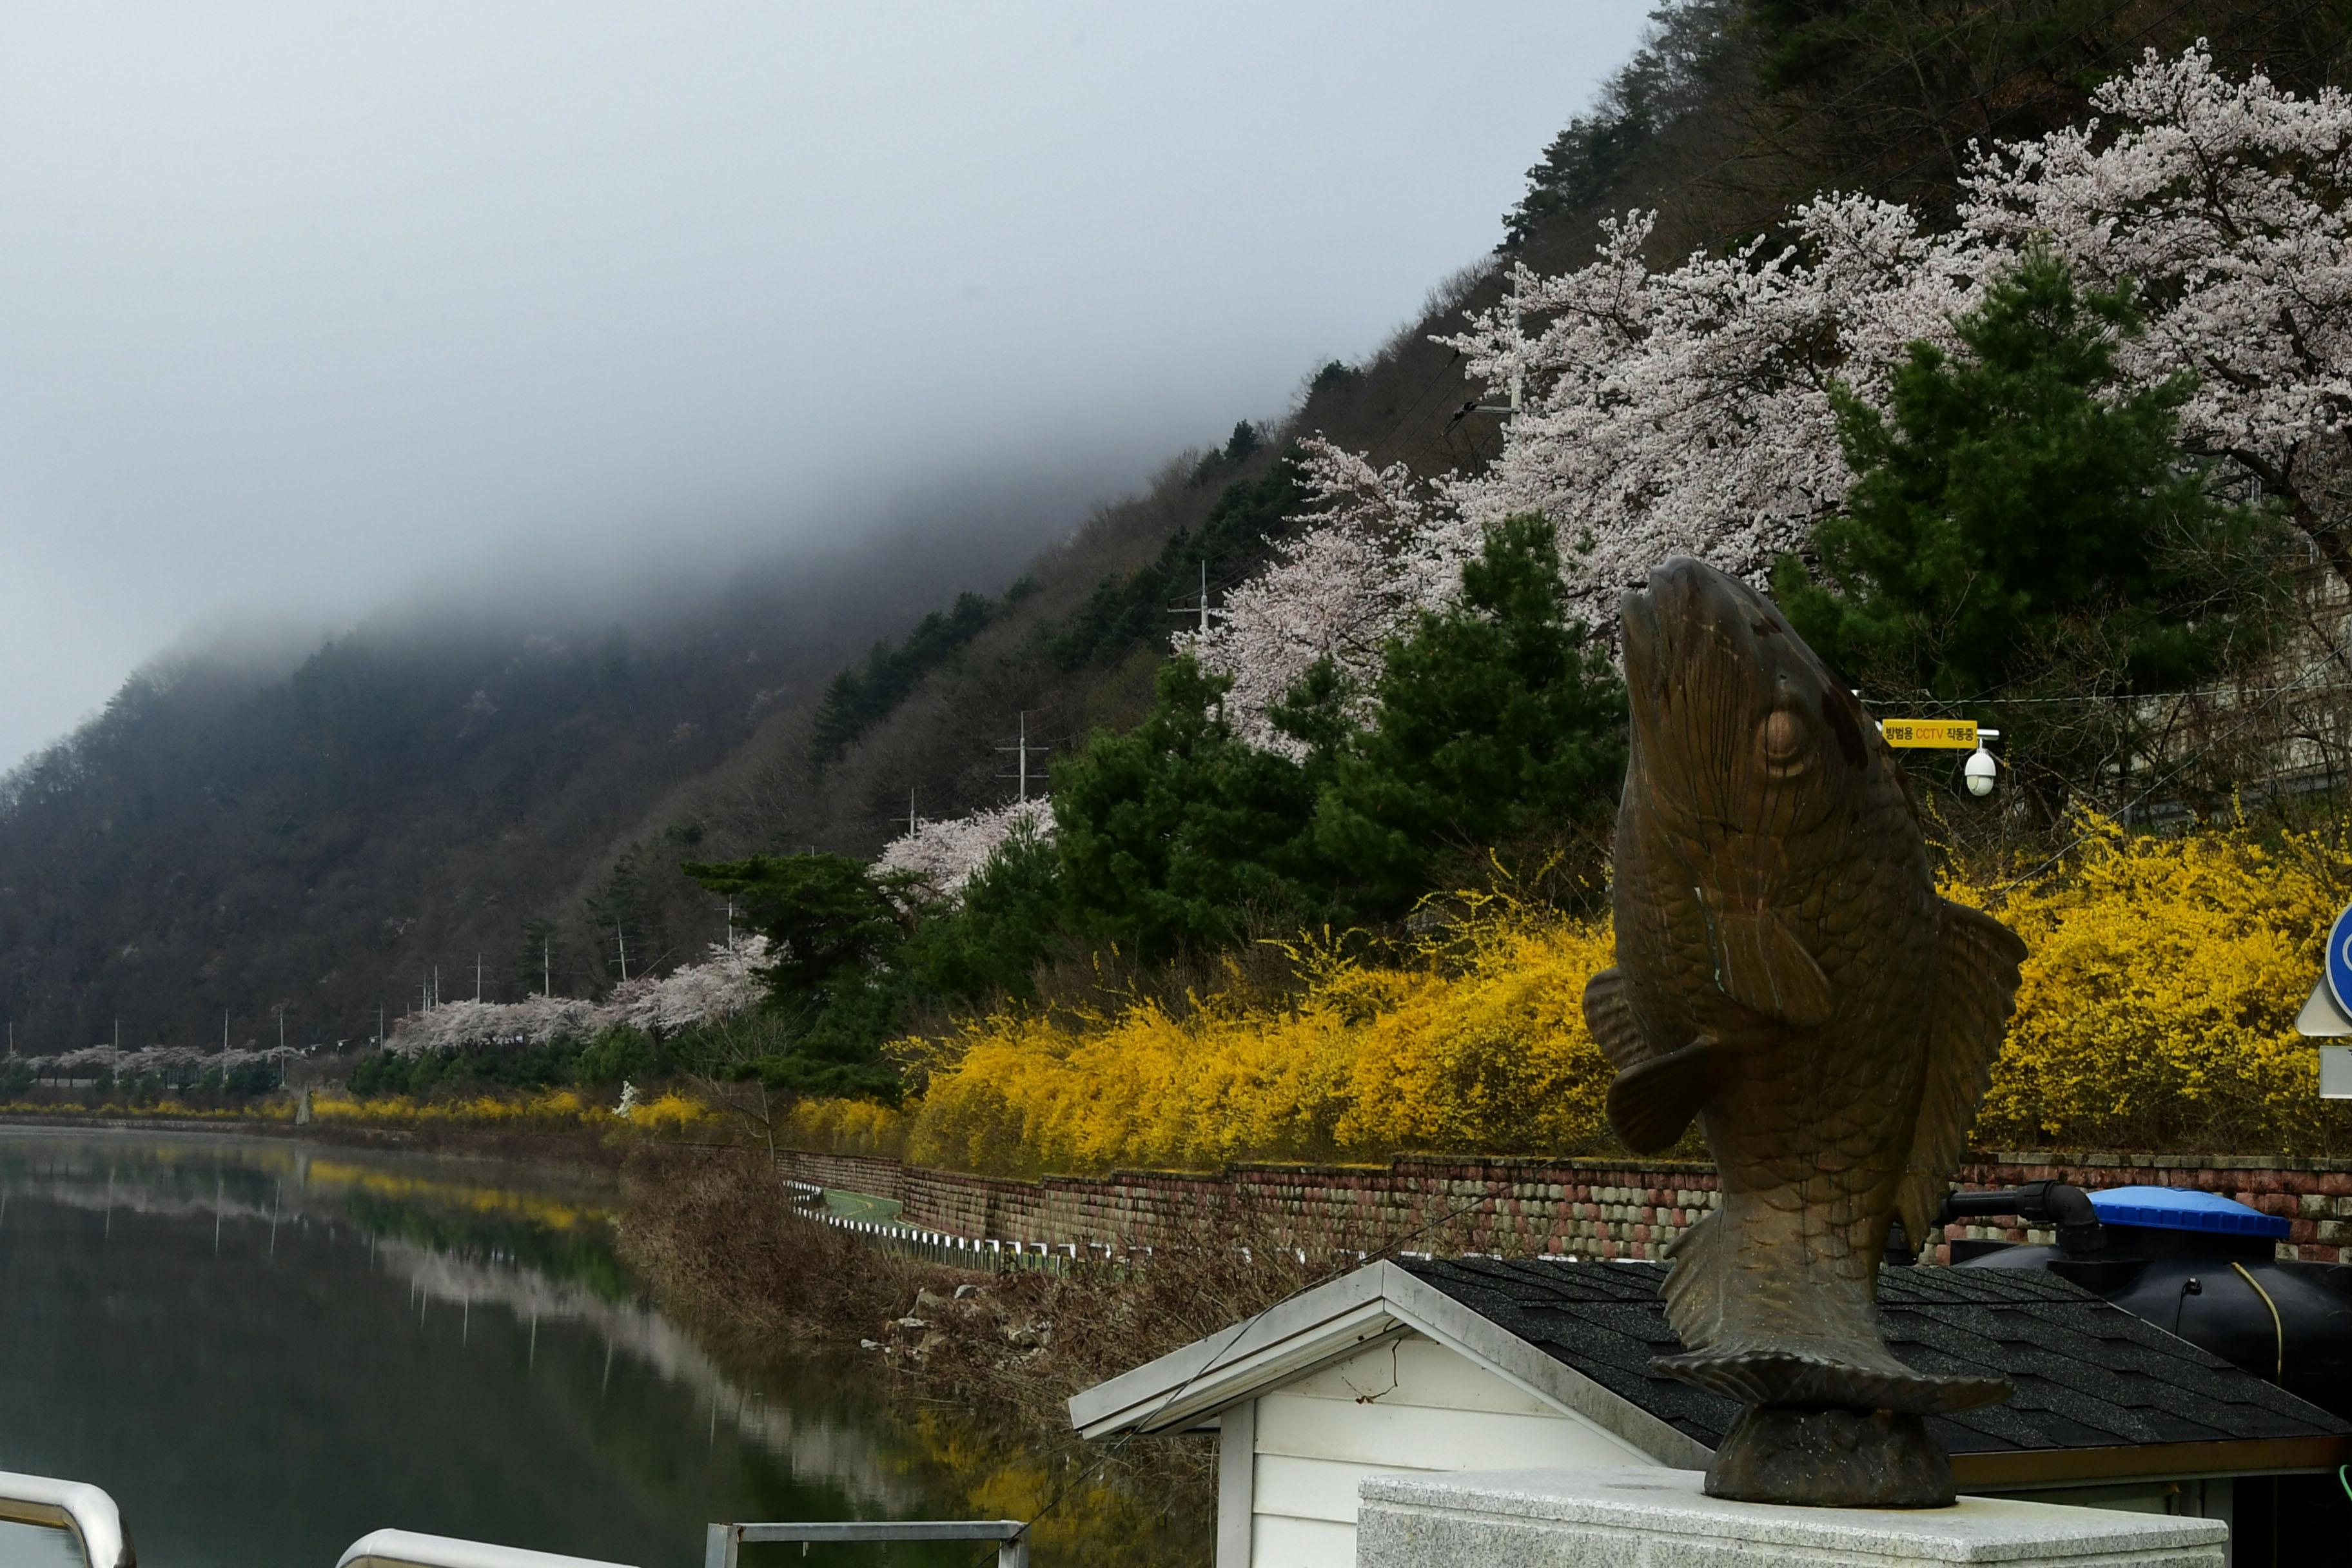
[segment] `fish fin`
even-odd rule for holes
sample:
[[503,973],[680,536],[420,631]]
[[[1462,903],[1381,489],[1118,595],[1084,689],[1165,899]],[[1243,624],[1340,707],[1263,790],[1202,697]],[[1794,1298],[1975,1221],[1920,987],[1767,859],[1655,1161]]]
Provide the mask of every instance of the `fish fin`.
[[1712,1074],[1712,1047],[1706,1044],[1677,1044],[1645,1030],[1632,1006],[1622,971],[1613,966],[1596,973],[1588,983],[1582,1002],[1587,1023],[1605,1058],[1620,1070],[1608,1091],[1607,1112],[1612,1126],[1633,1152],[1652,1152],[1670,1146],[1678,1140],[1706,1097]]
[[1768,907],[1748,912],[1725,912],[1716,915],[1711,927],[1717,983],[1727,996],[1754,1011],[1803,1028],[1826,1023],[1832,1011],[1829,982],[1818,963],[1784,921]]
[[1606,1107],[1610,1124],[1630,1151],[1649,1154],[1668,1148],[1677,1141],[1713,1089],[1719,1051],[1713,1042],[1703,1040],[1620,1072],[1608,1089]]
[[1698,1217],[1666,1250],[1669,1269],[1662,1290],[1669,1326],[1682,1344],[1696,1352],[1710,1350],[1719,1342],[1724,1325],[1724,1288],[1735,1260],[1736,1242],[1718,1212]]
[[1675,1378],[1741,1404],[1892,1411],[1905,1414],[1946,1415],[2008,1400],[2014,1391],[2011,1383],[1998,1376],[1968,1375],[1944,1376],[1918,1373],[1887,1356],[1885,1365],[1858,1364],[1819,1352],[1763,1350],[1717,1353],[1688,1353],[1653,1360],[1651,1373]]
[[1622,1071],[1671,1053],[1680,1042],[1659,1040],[1643,1029],[1633,1009],[1623,973],[1615,966],[1596,972],[1589,980],[1583,994],[1582,1006],[1587,1024],[1605,1058]]
[[1936,1220],[1968,1131],[1981,1100],[2013,1006],[2025,944],[1990,914],[1944,900],[1939,907],[1926,1074],[1916,1127],[1897,1206],[1908,1240],[1924,1247],[1937,1233]]

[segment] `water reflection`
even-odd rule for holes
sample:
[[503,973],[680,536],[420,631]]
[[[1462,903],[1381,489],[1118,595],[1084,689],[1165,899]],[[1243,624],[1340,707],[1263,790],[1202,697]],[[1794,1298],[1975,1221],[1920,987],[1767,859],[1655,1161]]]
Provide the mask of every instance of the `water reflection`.
[[[8,1131],[0,1141],[0,1468],[94,1480],[122,1505],[147,1568],[327,1568],[356,1536],[387,1524],[656,1567],[698,1562],[704,1522],[729,1518],[931,1517],[1032,1509],[1051,1489],[1045,1464],[950,1413],[904,1417],[866,1366],[805,1359],[751,1371],[728,1368],[640,1297],[608,1245],[617,1193],[609,1182],[511,1165],[195,1137]],[[828,1550],[826,1563],[968,1563],[971,1547]],[[1151,1521],[1096,1496],[1096,1511],[1120,1540],[1110,1557],[1150,1551]],[[0,1564],[59,1562],[58,1536],[0,1533]],[[1107,1561],[1084,1537],[1057,1528],[1040,1560]]]

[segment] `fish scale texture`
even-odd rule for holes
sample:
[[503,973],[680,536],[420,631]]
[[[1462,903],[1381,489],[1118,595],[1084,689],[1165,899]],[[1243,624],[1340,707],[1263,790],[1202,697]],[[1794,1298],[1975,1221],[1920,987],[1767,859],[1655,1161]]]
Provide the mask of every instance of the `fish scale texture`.
[[1623,611],[1633,742],[1616,837],[1613,889],[1618,963],[1587,992],[1587,1017],[1619,1073],[1611,1116],[1635,1147],[1653,1146],[1696,1117],[1722,1174],[1723,1205],[1675,1244],[1668,1312],[1686,1353],[1674,1359],[1678,1373],[1759,1403],[1825,1403],[1928,1411],[1999,1396],[1983,1380],[1931,1388],[1879,1344],[1870,1306],[1883,1243],[1899,1208],[1925,1233],[1927,1194],[1948,1175],[2007,1016],[2022,948],[1986,917],[1952,909],[1937,896],[1906,784],[1853,700],[1768,603],[1745,585],[1686,560],[1663,566]]

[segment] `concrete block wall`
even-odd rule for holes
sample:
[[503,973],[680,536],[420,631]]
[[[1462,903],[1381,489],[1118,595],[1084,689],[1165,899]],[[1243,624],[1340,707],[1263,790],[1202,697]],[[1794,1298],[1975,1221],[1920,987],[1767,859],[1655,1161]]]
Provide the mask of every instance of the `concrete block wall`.
[[[913,1167],[880,1158],[787,1152],[778,1157],[788,1177],[900,1200],[907,1223],[964,1236],[1033,1242],[1161,1246],[1220,1219],[1286,1245],[1378,1249],[1654,1258],[1718,1201],[1718,1181],[1711,1166],[1690,1163],[1402,1156],[1383,1166],[1238,1164],[1220,1173],[1125,1172],[1027,1181]],[[2352,1163],[2102,1152],[1996,1152],[1969,1156],[1958,1183],[1978,1189],[2052,1178],[2094,1188],[2145,1184],[2211,1191],[2289,1219],[2293,1230],[2280,1255],[2332,1263],[2352,1248]],[[1946,1239],[2048,1240],[2043,1234],[1979,1226],[1950,1227]]]
[[778,1152],[779,1169],[789,1178],[816,1184],[903,1202],[905,1179],[911,1170],[897,1160],[870,1156],[835,1154],[796,1151]]

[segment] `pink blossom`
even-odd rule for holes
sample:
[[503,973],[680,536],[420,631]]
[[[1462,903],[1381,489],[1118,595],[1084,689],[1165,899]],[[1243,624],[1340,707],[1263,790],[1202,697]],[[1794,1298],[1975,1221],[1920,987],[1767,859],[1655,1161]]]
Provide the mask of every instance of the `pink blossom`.
[[1050,802],[1040,797],[942,821],[926,822],[887,845],[874,864],[878,871],[912,873],[925,896],[952,900],[960,896],[966,883],[1016,837],[1037,842],[1050,841],[1054,829]]
[[703,963],[678,967],[667,976],[638,976],[622,984],[603,1003],[541,994],[515,1003],[448,1002],[431,1006],[397,1022],[386,1045],[394,1052],[412,1055],[427,1048],[457,1049],[486,1046],[541,1046],[565,1039],[584,1039],[607,1027],[626,1026],[662,1036],[738,1015],[756,1006],[767,993],[759,971],[769,960],[770,945],[764,935],[739,935],[730,943],[712,943]]
[[2149,386],[2185,373],[2198,384],[2181,416],[2184,440],[2282,499],[2342,577],[2352,583],[2352,542],[2324,479],[2352,454],[2352,257],[2345,215],[2352,188],[2352,100],[2334,88],[2300,99],[2257,74],[2237,84],[2219,77],[2202,46],[2169,62],[2152,54],[2094,95],[2099,120],[1981,155],[1953,228],[1931,234],[1909,209],[1861,195],[1822,195],[1790,214],[1790,237],[1656,270],[1644,258],[1653,222],[1638,212],[1606,225],[1592,263],[1556,277],[1515,268],[1504,300],[1448,342],[1495,395],[1517,386],[1521,409],[1503,426],[1503,451],[1485,471],[1417,486],[1407,474],[1317,443],[1307,462],[1318,500],[1271,569],[1231,595],[1223,623],[1191,644],[1205,666],[1233,679],[1228,714],[1254,743],[1284,748],[1265,716],[1317,658],[1328,656],[1365,690],[1383,644],[1418,609],[1450,602],[1482,529],[1512,513],[1542,512],[1559,528],[1570,606],[1591,626],[1612,626],[1616,597],[1670,553],[1690,553],[1759,584],[1782,552],[1801,552],[1851,485],[1829,395],[1833,382],[1876,404],[1914,341],[1955,344],[1952,323],[2032,245],[2047,245],[2092,286],[2135,285],[2147,322],[2144,335],[2116,344],[2126,385]]

